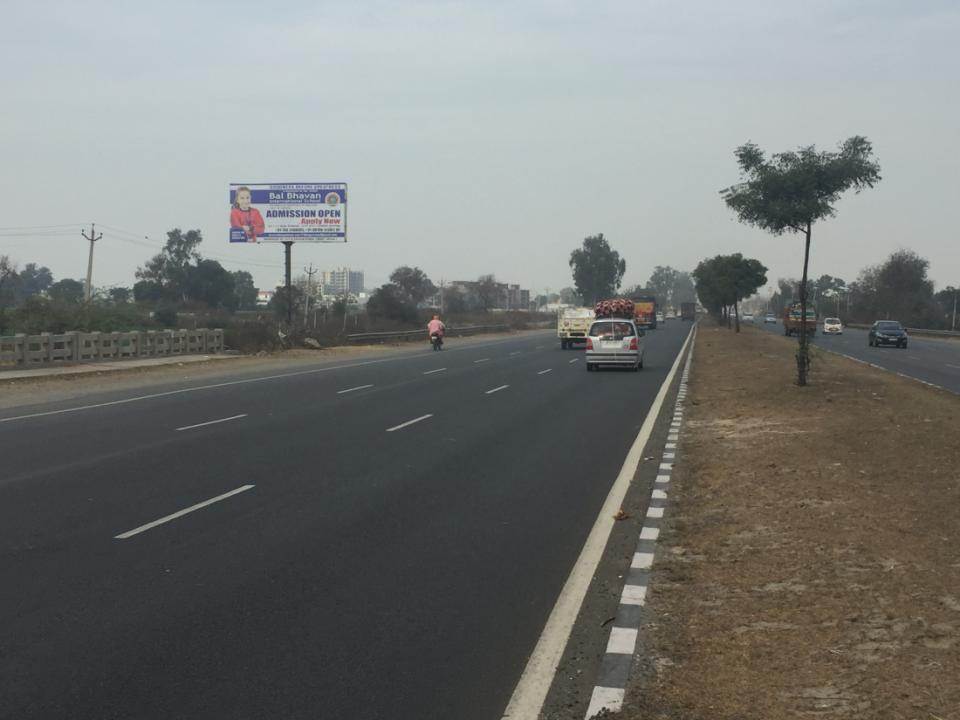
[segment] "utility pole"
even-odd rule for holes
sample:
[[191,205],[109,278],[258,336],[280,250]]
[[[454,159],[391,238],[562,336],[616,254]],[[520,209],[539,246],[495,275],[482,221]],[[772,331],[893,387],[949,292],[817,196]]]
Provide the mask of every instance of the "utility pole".
[[440,285],[440,299],[439,306],[440,316],[443,317],[444,313],[444,280],[445,279],[441,278]]
[[304,270],[307,275],[307,286],[305,302],[304,319],[304,324],[306,327],[310,302],[312,277],[318,270],[313,268],[312,261],[309,268],[304,268]]
[[94,243],[98,240],[102,238],[102,233],[98,235],[95,232],[95,225],[91,222],[91,228],[89,237],[84,231],[81,231],[81,235],[90,242],[88,261],[88,265],[86,277],[85,296],[85,302],[90,303],[92,296],[92,277],[93,261]]
[[958,294],[960,294],[960,288],[955,288],[955,293],[953,309],[952,322],[952,331],[956,330],[957,309],[958,299]]
[[283,241],[285,252],[285,290],[287,310],[287,324],[288,332],[292,331],[292,323],[293,303],[291,281],[291,249],[294,241]]

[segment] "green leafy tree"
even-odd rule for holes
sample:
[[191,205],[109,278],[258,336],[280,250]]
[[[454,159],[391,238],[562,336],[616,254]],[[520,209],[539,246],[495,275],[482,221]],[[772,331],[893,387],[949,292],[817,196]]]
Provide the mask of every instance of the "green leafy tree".
[[678,271],[669,266],[656,266],[648,281],[647,286],[657,298],[661,305],[669,305],[673,304],[672,294],[673,288],[679,274]]
[[218,261],[210,259],[199,259],[196,264],[188,267],[183,295],[188,300],[194,303],[200,303],[210,308],[232,310],[236,309],[235,302],[235,289],[233,275],[223,267]]
[[417,267],[401,266],[394,270],[389,279],[414,305],[418,305],[436,293],[437,289],[424,271]]
[[597,235],[585,238],[581,248],[577,248],[571,253],[569,264],[572,270],[575,285],[581,298],[589,304],[593,304],[600,299],[613,296],[619,288],[626,269],[626,264],[617,251],[613,250],[601,232]]
[[180,303],[188,303],[188,277],[194,262],[201,258],[197,249],[202,241],[202,236],[199,230],[191,230],[184,232],[176,228],[167,233],[167,239],[164,249],[136,271],[136,278],[153,284],[141,286],[141,293],[137,299],[159,296],[164,300]]
[[78,304],[82,302],[84,298],[84,282],[72,279],[62,279],[54,283],[48,288],[48,294],[52,301],[62,304]]
[[910,250],[901,249],[893,253],[880,267],[877,279],[878,287],[878,306],[888,318],[900,320],[904,325],[918,327],[929,327],[935,322],[937,313],[933,290],[933,282],[927,276],[929,261]]
[[[728,206],[736,212],[740,221],[778,235],[794,231],[804,236],[804,257],[800,293],[801,312],[805,318],[807,302],[807,284],[812,227],[817,221],[835,216],[835,205],[843,193],[851,189],[859,192],[865,188],[871,188],[881,179],[879,164],[875,161],[871,144],[864,136],[854,136],[843,142],[837,152],[818,152],[813,145],[774,155],[768,160],[758,146],[752,143],[743,144],[735,152],[744,180],[723,193]],[[809,346],[805,323],[801,323],[797,361],[799,386],[806,386],[809,364]]]
[[736,331],[740,332],[739,317],[739,305],[742,300],[752,295],[766,283],[766,267],[757,260],[743,257],[739,252],[731,255],[719,255],[699,263],[693,274],[696,281],[696,290],[701,302],[711,313],[724,319],[730,325],[732,317],[736,319]]
[[684,303],[695,302],[696,298],[696,293],[694,283],[690,273],[679,271],[676,276],[670,294],[670,301],[674,308],[679,308],[680,304]]
[[21,298],[25,298],[44,293],[53,283],[53,275],[49,268],[43,266],[39,266],[35,263],[27,263],[19,273],[20,279],[20,294]]
[[257,306],[258,289],[254,283],[253,276],[248,271],[232,271],[233,285],[233,296],[232,305],[235,309],[242,310],[255,310]]
[[383,318],[411,323],[416,322],[417,318],[416,308],[411,301],[400,289],[395,283],[387,283],[376,289],[371,295],[367,303],[367,313],[374,318]]
[[133,292],[131,288],[118,286],[108,289],[108,296],[110,301],[115,304],[125,304],[130,302],[133,297]]
[[954,285],[950,285],[935,294],[934,299],[938,309],[940,321],[939,326],[945,329],[956,330],[958,326],[958,316],[960,316],[960,288]]

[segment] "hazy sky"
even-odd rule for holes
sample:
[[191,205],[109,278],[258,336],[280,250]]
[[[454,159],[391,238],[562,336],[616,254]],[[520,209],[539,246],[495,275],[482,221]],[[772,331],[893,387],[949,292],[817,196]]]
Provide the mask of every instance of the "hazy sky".
[[[571,284],[568,255],[587,235],[602,232],[627,260],[626,284],[643,282],[657,263],[690,270],[706,255],[740,251],[767,264],[770,278],[800,275],[802,246],[798,237],[773,237],[737,224],[716,192],[739,179],[732,151],[748,139],[773,152],[812,143],[829,149],[853,133],[872,140],[885,178],[876,189],[841,201],[838,217],[815,228],[812,271],[854,279],[860,269],[905,246],[930,259],[937,286],[960,282],[960,245],[953,211],[960,197],[960,2],[603,1],[561,2],[233,2],[4,2],[0,194],[3,226],[67,225],[49,236],[0,234],[0,253],[50,266],[57,278],[85,274],[87,245],[79,235],[80,224],[95,221],[159,245],[169,227],[202,229],[202,250],[231,269],[248,268],[263,288],[282,279],[282,245],[230,246],[227,240],[227,185],[237,181],[346,181],[351,185],[348,245],[294,245],[294,272],[311,262],[323,268],[345,265],[365,270],[368,286],[380,285],[398,264],[420,265],[433,279],[470,279],[487,272],[538,292]],[[134,271],[152,252],[103,227],[105,238],[96,245],[95,285],[132,284]]]

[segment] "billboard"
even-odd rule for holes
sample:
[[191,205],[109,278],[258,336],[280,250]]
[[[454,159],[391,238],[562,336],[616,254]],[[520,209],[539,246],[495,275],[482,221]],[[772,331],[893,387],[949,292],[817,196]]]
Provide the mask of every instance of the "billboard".
[[231,243],[292,242],[346,242],[347,212],[347,183],[236,183],[229,186],[230,217],[229,239]]

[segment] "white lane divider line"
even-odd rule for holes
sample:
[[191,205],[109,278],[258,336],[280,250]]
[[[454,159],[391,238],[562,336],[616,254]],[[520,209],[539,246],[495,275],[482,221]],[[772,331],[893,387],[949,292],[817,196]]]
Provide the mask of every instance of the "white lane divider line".
[[509,356],[515,356],[521,354],[521,351],[516,351],[509,353]]
[[485,391],[485,394],[489,395],[500,391],[506,389],[510,387],[509,385],[504,385],[497,387],[487,391]]
[[433,414],[427,414],[416,418],[387,429],[386,432],[393,432],[433,417]]
[[911,356],[907,355],[908,359],[915,360],[919,360],[921,359],[917,356]]
[[547,369],[540,371],[536,374],[540,375],[543,375],[552,372],[552,367],[551,369]]
[[447,370],[447,368],[443,367],[445,368],[442,368],[426,371],[421,374],[425,375],[428,375],[440,372]]
[[951,364],[949,363],[945,363],[946,366],[949,367],[957,369],[960,369],[960,365]]
[[476,364],[486,362],[487,362],[491,359],[489,358],[484,358],[476,360],[475,359],[474,364]]
[[579,361],[579,358],[574,358],[569,361],[570,364],[575,363]]
[[183,431],[230,421],[247,417],[247,414],[240,414],[233,416],[219,419],[182,427],[176,428],[176,431]]
[[256,486],[252,484],[248,484],[176,512],[121,534],[117,535],[114,539],[126,539],[163,524],[210,505],[251,489]]
[[541,346],[537,346],[533,349],[538,350],[543,349],[544,346],[540,345]]
[[337,394],[344,394],[356,391],[371,388],[375,386],[372,384],[368,384],[342,390],[338,391],[337,390]]

